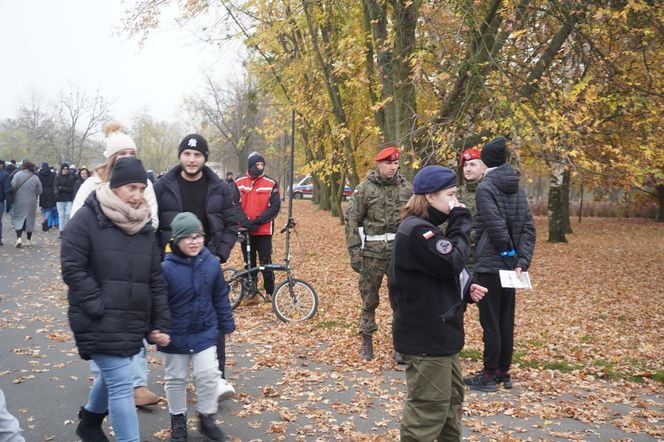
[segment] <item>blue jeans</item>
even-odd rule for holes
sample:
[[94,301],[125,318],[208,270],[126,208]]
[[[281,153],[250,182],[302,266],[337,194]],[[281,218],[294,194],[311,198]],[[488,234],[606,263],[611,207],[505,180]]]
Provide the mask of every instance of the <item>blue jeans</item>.
[[[25,442],[25,440],[21,434],[21,430],[18,421],[7,409],[5,397],[3,392],[0,388],[0,441],[5,442]],[[4,205],[3,201],[2,205]]]
[[42,214],[43,216],[47,221],[49,229],[58,225],[58,219],[57,208],[55,207],[51,207],[53,208],[42,209]]
[[66,202],[57,202],[56,205],[58,214],[59,222],[59,229],[61,233],[69,219],[72,206],[72,201]]
[[[148,385],[148,368],[145,344],[146,346],[148,341],[144,340],[144,346],[139,353],[131,357],[133,371],[133,375],[132,379],[134,388]],[[100,376],[100,370],[94,360],[90,360],[90,371],[96,376]]]
[[2,228],[3,230],[2,220],[4,213],[5,207],[5,203],[4,200],[0,201],[0,243],[2,239]]
[[133,396],[133,371],[131,358],[97,354],[93,354],[92,358],[101,371],[101,376],[97,377],[89,395],[85,409],[91,412],[101,414],[108,410],[115,434],[117,442],[139,442],[140,436],[138,419]]

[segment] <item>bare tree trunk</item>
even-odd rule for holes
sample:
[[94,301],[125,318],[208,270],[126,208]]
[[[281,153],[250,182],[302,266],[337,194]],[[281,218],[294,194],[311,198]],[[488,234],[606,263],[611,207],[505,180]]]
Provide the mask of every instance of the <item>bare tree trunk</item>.
[[578,222],[581,223],[582,219],[583,210],[584,196],[584,188],[583,183],[581,183],[580,194],[579,209],[578,218]]
[[[315,57],[329,96],[336,122],[340,127],[345,128],[349,127],[347,118],[343,103],[339,85],[325,60],[324,59],[318,41],[319,33],[319,29],[314,27],[313,20],[309,9],[311,0],[302,0],[303,11],[305,13],[308,29],[311,39]],[[354,186],[359,184],[359,177],[357,173],[354,156],[354,149],[349,136],[343,137],[344,154],[349,165],[350,179]],[[328,41],[323,40],[323,45],[329,45]],[[323,39],[325,38],[325,34],[323,34]]]
[[657,191],[657,195],[659,210],[658,214],[657,221],[664,222],[664,185],[658,185],[656,189]]
[[561,163],[553,161],[550,165],[550,182],[548,204],[549,232],[548,242],[555,243],[566,243],[564,224],[564,214],[562,210],[563,194],[563,178],[565,171],[565,166]]
[[564,233],[569,234],[573,233],[571,226],[570,217],[570,208],[569,199],[570,195],[571,173],[569,166],[566,166],[563,175],[563,181],[561,189],[561,220],[563,224],[562,227]]

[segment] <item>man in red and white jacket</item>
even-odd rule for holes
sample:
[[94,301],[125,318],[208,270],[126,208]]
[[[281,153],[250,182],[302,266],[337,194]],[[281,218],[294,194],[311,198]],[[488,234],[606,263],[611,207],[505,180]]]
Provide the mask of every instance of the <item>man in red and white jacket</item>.
[[[272,236],[274,229],[273,221],[279,213],[281,203],[278,183],[273,179],[264,175],[265,160],[258,152],[254,152],[249,155],[246,175],[237,179],[235,182],[240,193],[240,203],[246,218],[240,223],[249,230],[251,251],[250,262],[251,267],[256,267],[256,253],[258,253],[259,262],[263,265],[271,263],[272,245]],[[274,289],[274,272],[266,269],[263,273],[264,287],[267,295],[271,296]],[[242,249],[246,261],[246,244],[242,243]],[[257,303],[256,296],[247,303],[253,304]]]

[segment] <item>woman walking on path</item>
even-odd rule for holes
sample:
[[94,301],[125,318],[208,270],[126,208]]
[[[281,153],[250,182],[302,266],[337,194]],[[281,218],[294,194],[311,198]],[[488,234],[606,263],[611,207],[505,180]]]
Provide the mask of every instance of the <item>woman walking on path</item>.
[[43,189],[39,179],[34,173],[35,165],[27,160],[22,162],[20,169],[13,177],[11,184],[14,194],[14,200],[12,204],[11,215],[12,224],[16,232],[17,239],[14,247],[20,248],[23,244],[22,237],[23,230],[27,233],[26,245],[31,245],[32,235],[35,225],[35,221],[37,206],[37,200]]
[[[119,159],[127,157],[136,157],[137,147],[135,143],[122,129],[120,123],[111,120],[104,127],[104,132],[106,136],[105,143],[104,157],[107,158],[106,162],[95,169],[95,174],[82,183],[76,193],[71,210],[71,218],[81,208],[90,194],[105,185],[110,180],[111,172],[115,164]],[[134,397],[136,406],[143,406],[158,403],[158,396],[148,388],[148,367],[146,349],[144,348],[133,357],[134,377]],[[157,201],[152,183],[148,180],[144,195],[145,200],[150,210],[152,226],[156,231],[159,224]],[[92,373],[96,375],[100,372],[92,361],[91,366]]]
[[94,360],[102,373],[96,378],[87,402],[79,413],[79,423],[75,433],[84,441],[107,441],[101,426],[108,412],[118,441],[139,441],[138,419],[133,398],[133,370],[131,357],[141,352],[144,337],[159,345],[169,345],[170,311],[164,289],[161,267],[161,255],[151,223],[150,210],[143,196],[148,178],[141,162],[135,158],[123,158],[115,163],[109,183],[104,184],[87,198],[84,205],[70,221],[62,236],[61,261],[63,280],[68,286],[68,317],[80,355],[84,360]]
[[[464,389],[458,356],[464,344],[464,329],[463,318],[466,302],[478,302],[486,292],[486,288],[470,283],[470,276],[465,269],[470,250],[469,235],[472,223],[470,211],[459,204],[456,195],[456,175],[450,169],[439,166],[427,166],[418,172],[413,181],[413,196],[402,209],[402,220],[396,234],[389,271],[389,294],[393,309],[393,337],[395,350],[402,354],[407,365],[406,374],[408,394],[401,425],[401,441],[417,442],[446,441],[460,441],[462,433],[461,420]],[[437,226],[447,221],[446,232],[441,232]]]
[[74,187],[77,180],[76,174],[71,174],[69,164],[65,162],[61,165],[59,174],[55,177],[54,184],[55,196],[59,222],[60,237],[70,217],[71,210],[74,193]]
[[[95,174],[81,184],[75,196],[71,210],[70,218],[83,206],[89,194],[109,181],[112,169],[116,161],[121,158],[129,156],[137,157],[137,147],[134,141],[123,130],[119,122],[111,121],[105,124],[103,131],[106,137],[104,155],[106,162],[94,169]],[[153,228],[157,229],[159,221],[157,201],[152,184],[149,180],[144,196],[146,202],[150,208]]]

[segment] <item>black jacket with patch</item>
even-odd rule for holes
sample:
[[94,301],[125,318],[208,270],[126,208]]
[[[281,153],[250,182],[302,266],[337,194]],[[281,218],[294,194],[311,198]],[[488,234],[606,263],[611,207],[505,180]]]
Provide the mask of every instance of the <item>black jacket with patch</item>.
[[[477,243],[475,247],[475,273],[496,273],[500,270],[512,270],[519,265],[525,272],[529,267],[532,259],[535,244],[536,236],[533,218],[530,212],[525,192],[519,186],[519,177],[509,164],[503,164],[490,171],[479,184],[476,191],[476,202],[477,210],[476,227]],[[500,253],[514,249],[517,256],[501,256]]]
[[472,222],[469,210],[460,206],[451,211],[445,235],[435,225],[419,217],[411,216],[402,221],[396,235],[388,276],[389,295],[393,310],[393,337],[395,350],[408,355],[448,356],[459,352],[464,346],[464,328],[463,323],[464,305],[469,299],[466,292],[462,300],[459,276],[464,268],[470,251],[469,234]]

